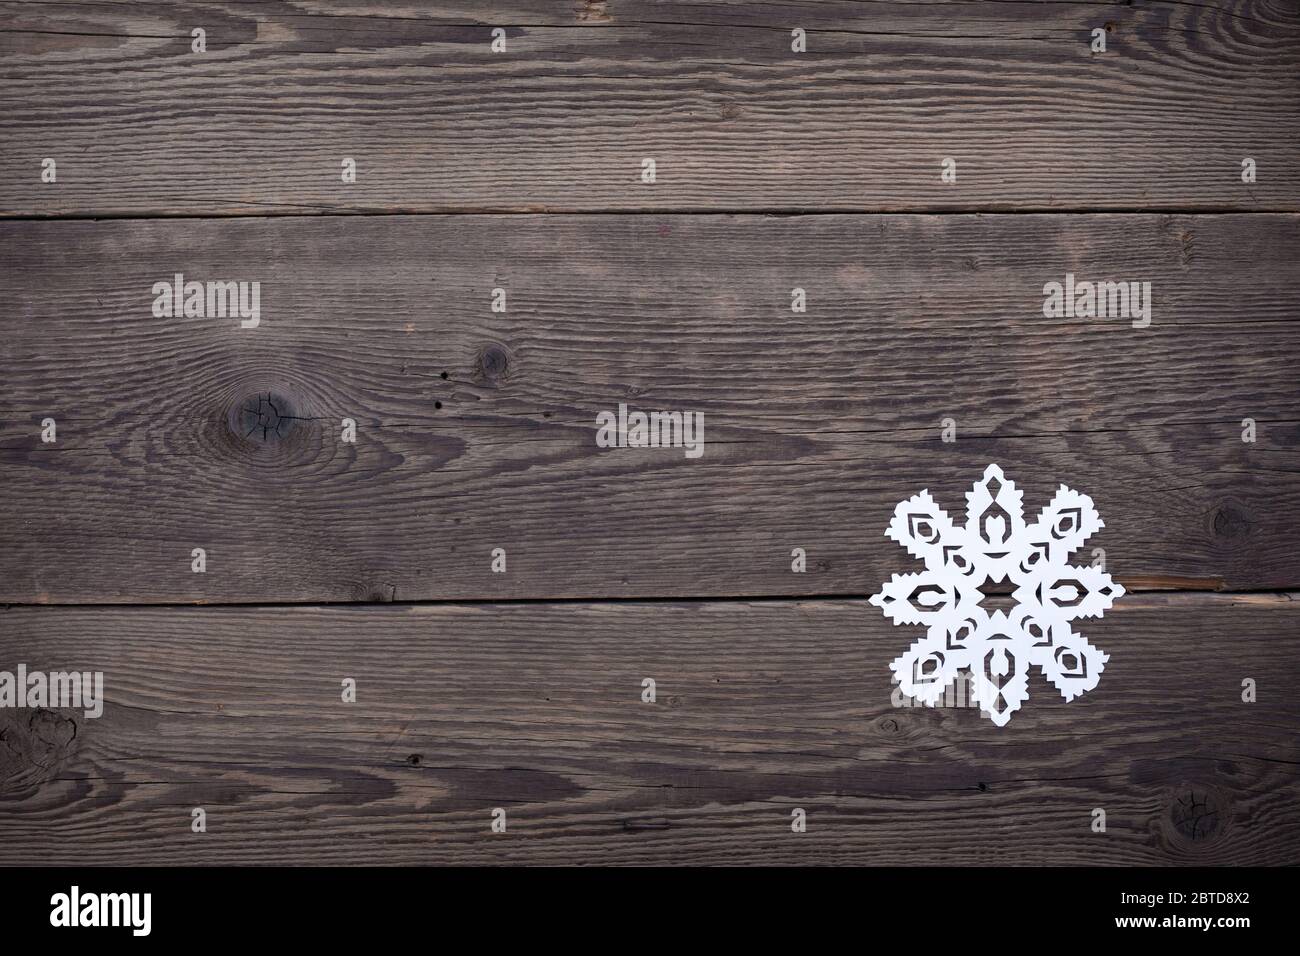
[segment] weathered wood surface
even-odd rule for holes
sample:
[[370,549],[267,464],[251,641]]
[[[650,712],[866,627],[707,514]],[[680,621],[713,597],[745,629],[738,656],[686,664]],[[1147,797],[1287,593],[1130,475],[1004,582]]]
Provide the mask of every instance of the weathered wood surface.
[[[0,612],[0,659],[39,669],[103,670],[107,703],[99,720],[70,711],[0,710],[0,863],[758,863],[975,864],[1300,863],[1296,634],[1300,611],[1294,595],[1132,595],[1081,630],[1112,656],[1097,689],[1067,704],[1035,672],[1027,705],[1001,730],[970,708],[895,708],[886,663],[917,636],[860,601],[643,603],[251,608],[13,608]],[[494,807],[507,810],[507,833],[488,832]],[[208,833],[191,833],[191,809],[207,810]],[[789,831],[796,806],[808,811],[808,833]],[[339,700],[344,677],[357,680],[357,703]],[[1258,702],[1242,703],[1241,681],[1258,681]],[[641,681],[657,680],[657,703],[641,702]],[[1106,833],[1091,832],[1092,810],[1106,810]]]
[[[645,0],[473,4],[269,2],[0,4],[0,214],[30,216],[122,214],[255,214],[343,211],[561,210],[1300,209],[1300,182],[1292,173],[1300,142],[1300,7],[1292,0],[1108,3],[656,3]],[[791,53],[791,29],[808,29],[807,53]],[[1258,182],[1242,183],[1241,161],[1248,156],[1258,163]],[[940,161],[957,160],[958,183],[940,182]],[[507,29],[507,52],[489,50],[493,26]],[[357,183],[339,180],[343,157],[358,161]],[[657,183],[640,183],[641,160],[657,160]],[[58,162],[57,184],[40,182],[41,160]],[[206,29],[207,53],[190,52],[194,27]],[[1108,30],[1105,54],[1089,49],[1095,28]]]
[[[1300,288],[1300,218],[1291,216],[588,217],[405,217],[6,223],[0,230],[0,325],[0,473],[7,496],[0,531],[0,602],[258,602],[568,597],[865,594],[915,562],[883,534],[896,502],[924,487],[960,519],[970,484],[994,461],[1025,489],[1026,512],[1037,513],[1062,481],[1093,496],[1108,526],[1086,546],[1106,548],[1110,569],[1130,588],[1277,589],[1299,586]],[[262,281],[262,325],[243,330],[236,319],[154,319],[152,283],[175,274]],[[1042,285],[1070,270],[1082,277],[1151,280],[1152,325],[1138,330],[1122,319],[1044,319]],[[706,452],[692,461],[679,449],[598,449],[595,415],[622,402],[639,409],[704,412]],[[280,434],[250,426],[249,412],[268,394],[278,409]],[[790,312],[791,287],[807,289],[808,314]],[[792,548],[808,550],[808,574],[790,572]],[[507,574],[490,572],[490,551],[507,549]],[[489,310],[494,286],[507,288],[507,313]],[[356,445],[339,441],[345,417],[359,423]],[[207,573],[191,573],[193,547],[207,549]],[[41,443],[41,420],[58,421],[57,443]],[[1257,419],[1258,443],[1240,440],[1244,417]],[[942,418],[956,420],[957,442],[941,441]]]

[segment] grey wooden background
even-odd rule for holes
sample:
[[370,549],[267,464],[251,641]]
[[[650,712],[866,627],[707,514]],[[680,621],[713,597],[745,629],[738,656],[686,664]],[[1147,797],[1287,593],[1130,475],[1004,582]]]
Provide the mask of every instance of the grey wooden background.
[[[104,670],[108,702],[98,721],[71,710],[0,710],[0,863],[1300,863],[1298,710],[1300,471],[1300,5],[1290,0],[1191,3],[609,3],[110,2],[0,5],[0,668]],[[864,598],[915,561],[882,535],[896,502],[925,487],[955,515],[987,463],[999,462],[1037,511],[1062,481],[1093,496],[1108,526],[1091,541],[1130,594],[1083,632],[1112,656],[1098,689],[1066,705],[1034,674],[1026,707],[1002,730],[971,710],[894,707],[887,666],[920,632],[890,625]],[[595,448],[595,414],[619,405],[704,411],[706,455]],[[261,281],[263,324],[153,318],[151,284],[173,275]],[[1065,275],[1152,281],[1153,324],[1042,317],[1042,284]],[[278,433],[247,432],[241,410],[268,398],[283,417]],[[508,808],[508,833],[489,832],[491,808]],[[358,421],[356,445],[337,441],[342,417]],[[790,313],[792,287],[808,289],[808,313]],[[808,573],[790,573],[791,548],[807,549]],[[508,312],[489,311],[491,288],[508,289]],[[357,160],[358,182],[338,181],[343,156]],[[490,573],[494,547],[508,550],[508,574]],[[357,703],[339,701],[341,678],[357,679]],[[190,572],[191,548],[207,549],[207,573]],[[39,441],[44,417],[58,420],[58,443]],[[808,52],[790,52],[792,28],[808,30]],[[640,182],[641,158],[656,158],[657,183]],[[808,810],[808,832],[790,832],[792,808]],[[941,183],[939,160],[951,156],[959,182]],[[190,52],[192,28],[207,30],[207,53]],[[208,833],[189,831],[196,806],[208,811]],[[940,441],[942,418],[957,420],[958,442]],[[507,29],[507,52],[489,50],[494,26]],[[40,182],[44,157],[57,159],[57,183]],[[1107,30],[1107,53],[1088,49],[1095,27]],[[640,701],[644,677],[657,680],[658,702]]]

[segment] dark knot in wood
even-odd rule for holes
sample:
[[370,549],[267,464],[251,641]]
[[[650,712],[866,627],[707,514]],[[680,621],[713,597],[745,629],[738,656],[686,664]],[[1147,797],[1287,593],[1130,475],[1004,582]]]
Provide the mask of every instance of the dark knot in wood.
[[476,380],[493,385],[505,377],[509,363],[509,357],[505,348],[496,344],[491,344],[481,349],[476,360],[475,376]]
[[239,429],[242,437],[267,443],[279,441],[286,437],[294,424],[302,419],[292,413],[292,408],[288,400],[282,396],[269,392],[256,395],[245,400],[241,405],[239,417]]
[[1247,536],[1251,529],[1250,518],[1245,512],[1231,504],[1224,504],[1216,511],[1213,521],[1214,532],[1217,536],[1227,538],[1239,538]]
[[1176,790],[1170,805],[1170,819],[1176,832],[1190,842],[1200,843],[1209,840],[1218,833],[1222,825],[1222,808],[1220,799],[1212,790],[1188,784]]

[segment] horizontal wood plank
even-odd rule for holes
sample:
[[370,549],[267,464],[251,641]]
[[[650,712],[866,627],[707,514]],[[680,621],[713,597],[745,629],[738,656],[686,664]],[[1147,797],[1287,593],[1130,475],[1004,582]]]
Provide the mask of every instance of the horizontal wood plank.
[[[70,710],[0,710],[0,864],[481,863],[1233,864],[1300,864],[1297,666],[1293,637],[1300,622],[1296,595],[1129,595],[1082,632],[1112,656],[1097,689],[1067,704],[1035,672],[1025,707],[1001,730],[971,707],[896,708],[886,664],[917,636],[859,601],[642,603],[255,608],[14,608],[0,612],[0,659],[42,669],[102,670],[107,704],[97,720]],[[507,833],[490,833],[491,810],[506,809]],[[808,832],[791,833],[791,810],[806,809]],[[207,810],[207,833],[190,832],[194,807]],[[358,700],[343,704],[339,685],[355,678]],[[1242,701],[1242,679],[1257,680],[1257,702]],[[655,704],[640,699],[646,677],[658,682]],[[1106,832],[1092,832],[1095,808],[1106,810]]]
[[[1061,482],[1092,496],[1107,525],[1080,556],[1103,547],[1110,570],[1130,588],[1280,589],[1300,584],[1295,532],[1300,514],[1300,265],[1295,257],[1300,217],[1228,216],[433,217],[11,222],[0,228],[3,388],[0,398],[0,472],[7,498],[0,534],[0,602],[255,602],[583,597],[865,594],[915,562],[883,535],[896,502],[924,488],[960,519],[969,487],[993,461],[1024,489],[1026,513],[1037,514]],[[1044,319],[1042,286],[1070,270],[1082,277],[1150,280],[1154,310],[1148,329],[1121,319]],[[245,330],[235,318],[154,318],[152,284],[179,271],[190,278],[261,281],[261,325]],[[692,410],[705,414],[705,450],[597,448],[597,414],[624,404],[640,410]],[[808,313],[792,314],[790,289],[807,289]],[[791,551],[806,549],[808,573],[791,573]],[[207,572],[192,573],[191,549],[206,549]],[[494,287],[506,288],[506,313],[490,311]],[[492,549],[506,549],[506,573],[491,572]],[[356,444],[342,442],[343,418],[357,422]],[[1243,419],[1256,420],[1257,442],[1242,442]],[[42,442],[44,419],[57,421],[57,441]],[[955,422],[956,442],[942,441],[943,420]]]
[[[643,0],[495,4],[263,2],[0,4],[0,215],[267,215],[302,212],[431,212],[469,210],[819,210],[1138,209],[1295,211],[1300,208],[1300,182],[1291,172],[1300,143],[1300,9],[1293,0],[1113,3],[660,3]],[[349,156],[358,164],[356,183],[343,184],[340,163]],[[791,52],[792,28],[807,30],[807,53]],[[940,162],[957,160],[957,183],[941,182]],[[206,53],[192,53],[192,29],[206,30]],[[494,26],[506,30],[506,52],[490,50]],[[57,182],[42,182],[42,159],[56,160]],[[640,181],[644,158],[656,161],[655,184]],[[1241,181],[1244,158],[1257,162],[1256,182]],[[1105,30],[1106,52],[1090,49],[1096,29]]]

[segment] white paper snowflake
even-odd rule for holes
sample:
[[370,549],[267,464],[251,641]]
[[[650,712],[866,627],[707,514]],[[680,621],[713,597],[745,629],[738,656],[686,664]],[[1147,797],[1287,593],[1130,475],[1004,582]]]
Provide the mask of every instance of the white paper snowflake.
[[[1089,497],[1062,486],[1032,525],[1024,523],[1020,492],[994,463],[968,494],[966,527],[957,527],[925,490],[898,505],[886,534],[925,563],[925,572],[895,575],[871,600],[896,624],[925,624],[928,633],[890,665],[904,694],[932,705],[964,670],[969,673],[970,695],[994,723],[1003,727],[1028,696],[1028,667],[1036,665],[1067,701],[1096,687],[1108,656],[1070,628],[1075,618],[1098,617],[1126,592],[1104,570],[1067,564],[1068,556],[1104,525]],[[989,612],[981,606],[983,584],[1009,581],[1014,585],[1012,612]]]

